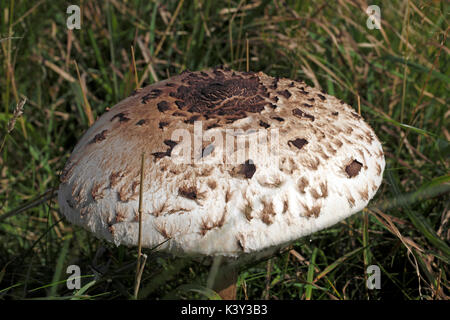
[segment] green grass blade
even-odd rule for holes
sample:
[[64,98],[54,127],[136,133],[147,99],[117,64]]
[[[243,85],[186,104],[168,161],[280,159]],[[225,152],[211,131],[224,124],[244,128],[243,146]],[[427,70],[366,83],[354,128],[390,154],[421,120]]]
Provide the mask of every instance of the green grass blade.
[[307,278],[307,282],[305,296],[306,300],[311,300],[313,287],[312,283],[313,283],[314,278],[314,274],[315,262],[318,250],[316,247],[313,250],[308,268]]
[[49,294],[49,296],[55,296],[58,288],[59,280],[61,277],[63,273],[64,268],[64,264],[68,251],[71,240],[71,238],[69,238],[65,240],[60,252],[55,269],[55,271],[53,277],[52,283],[56,284],[52,286],[51,286]]

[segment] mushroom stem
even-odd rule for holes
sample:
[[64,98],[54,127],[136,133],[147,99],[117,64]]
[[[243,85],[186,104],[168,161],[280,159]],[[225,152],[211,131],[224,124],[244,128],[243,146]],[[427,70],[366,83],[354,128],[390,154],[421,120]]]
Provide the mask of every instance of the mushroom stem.
[[208,280],[208,282],[214,291],[218,293],[220,297],[224,300],[236,300],[237,286],[238,272],[238,268],[236,265],[230,264],[225,261],[220,256],[215,258],[210,272],[210,277]]
[[237,268],[221,268],[217,277],[214,285],[214,289],[220,296],[224,300],[236,300],[237,290],[237,286],[238,272]]

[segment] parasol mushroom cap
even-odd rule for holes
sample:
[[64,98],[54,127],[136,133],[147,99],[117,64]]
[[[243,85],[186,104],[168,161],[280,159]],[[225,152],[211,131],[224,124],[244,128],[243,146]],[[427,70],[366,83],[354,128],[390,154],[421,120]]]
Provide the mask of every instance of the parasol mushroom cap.
[[158,249],[181,255],[212,255],[237,256],[283,245],[337,223],[364,208],[380,186],[385,163],[382,147],[373,130],[351,107],[336,98],[300,82],[282,78],[273,78],[263,73],[241,72],[216,68],[200,72],[187,72],[138,90],[102,115],[83,136],[73,151],[62,173],[58,199],[63,214],[72,222],[117,245],[138,245],[138,207],[141,152],[146,152],[145,166],[142,246],[151,248],[163,243]]

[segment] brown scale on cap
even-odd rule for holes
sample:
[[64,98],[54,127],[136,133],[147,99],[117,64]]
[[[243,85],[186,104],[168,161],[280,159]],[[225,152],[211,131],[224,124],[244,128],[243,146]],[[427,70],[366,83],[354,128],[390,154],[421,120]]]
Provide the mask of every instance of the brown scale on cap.
[[170,147],[169,148],[170,151],[166,151],[169,153],[169,156],[172,150],[177,144],[178,143],[172,140],[166,139],[165,141],[164,139],[164,144]]
[[176,207],[178,208],[167,210],[169,211],[165,212],[167,215],[178,214],[178,215],[186,213],[192,211],[189,209],[181,207]]
[[376,154],[378,158],[383,159],[384,157],[384,153],[382,149],[380,149]]
[[326,161],[331,158],[324,152],[324,151],[321,146],[317,146],[315,150],[313,151],[316,152],[317,152],[322,159]]
[[284,118],[278,116],[275,116],[271,118],[279,122],[284,122],[285,121]]
[[375,140],[373,134],[371,132],[365,131],[366,137],[367,140],[369,144],[370,144]]
[[121,112],[117,114],[112,117],[110,121],[112,122],[113,121],[117,118],[118,118],[119,122],[126,122],[130,120],[130,119],[126,117],[124,113]]
[[222,215],[220,219],[215,221],[210,221],[212,220],[206,219],[202,220],[202,224],[200,228],[200,234],[203,236],[209,231],[215,228],[221,228],[225,222],[226,216],[226,210]]
[[268,128],[270,127],[270,124],[267,123],[261,120],[260,119],[259,125],[267,129]]
[[103,199],[104,195],[104,190],[105,192],[104,185],[101,183],[94,183],[94,184],[91,190],[91,195],[94,201],[99,201],[97,200]]
[[326,99],[324,95],[320,94],[316,95],[323,101],[327,100]]
[[166,239],[170,239],[171,238],[171,234],[168,232],[167,227],[165,223],[163,223],[159,225],[157,224],[155,224],[155,228],[161,235],[162,236]]
[[159,128],[162,129],[165,127],[169,125],[169,122],[164,121],[160,121],[159,124]]
[[166,213],[167,209],[167,202],[165,202],[155,210],[149,213],[152,215],[156,217],[162,216],[165,211]]
[[200,118],[200,116],[199,115],[195,115],[184,121],[186,123],[193,124],[194,122],[199,120]]
[[246,219],[250,222],[253,218],[252,214],[253,210],[253,209],[248,199],[246,199],[245,203],[242,209],[242,212]]
[[134,181],[130,184],[126,184],[126,183],[121,186],[118,191],[118,197],[119,201],[123,202],[127,202],[131,200],[135,200],[138,198],[139,190],[139,181]]
[[307,188],[309,184],[309,181],[304,177],[302,177],[298,180],[297,185],[297,186],[299,190],[301,193],[305,193],[306,186]]
[[361,115],[357,114],[359,113],[351,112],[351,116],[352,115],[357,119],[362,119]]
[[239,234],[236,238],[236,242],[238,247],[241,251],[245,251],[246,250],[245,245],[244,236],[241,234]]
[[80,214],[81,218],[83,218],[89,214],[90,214],[92,210],[91,211],[89,207],[82,207],[80,210]]
[[167,152],[155,152],[151,154],[156,158],[154,159],[160,159],[164,157],[168,156]]
[[127,211],[121,206],[116,205],[116,210],[115,208],[116,215],[115,222],[117,223],[126,221],[128,216],[127,213]]
[[197,172],[196,170],[196,175],[199,177],[207,177],[212,175],[214,168],[215,167],[212,166],[208,167],[201,167]]
[[361,157],[363,160],[365,156],[364,157],[364,152],[360,149],[359,148],[357,149],[356,150]]
[[299,149],[301,149],[309,142],[305,139],[301,138],[297,138],[297,139],[288,141],[288,145],[292,145]]
[[230,191],[230,189],[227,189],[227,190],[225,194],[225,203],[228,203],[231,199],[233,195],[233,193],[234,192]]
[[320,164],[320,160],[318,157],[314,157],[312,158],[304,159],[302,162],[305,167],[311,170],[317,170]]
[[305,216],[309,218],[313,217],[316,218],[320,215],[321,209],[321,205],[314,205],[310,208],[306,205],[302,204],[303,207],[305,211]]
[[265,224],[269,225],[273,224],[276,213],[274,209],[273,204],[272,202],[267,202],[263,201],[263,209],[261,212],[261,219]]
[[157,107],[160,112],[164,112],[168,110],[169,108],[169,103],[166,101],[162,101],[157,103]]
[[113,224],[108,224],[108,230],[113,237],[115,233],[115,229]]
[[277,176],[271,181],[264,181],[261,179],[259,179],[257,180],[260,185],[267,188],[277,188],[281,187],[284,183],[284,181],[281,176]]
[[[345,133],[348,135],[352,134],[353,130],[353,128],[351,127],[346,127],[345,129]],[[347,141],[349,142],[348,139]],[[343,139],[345,139],[344,137]]]
[[270,86],[271,89],[277,89],[278,85],[279,77],[275,77],[273,80],[272,84]]
[[130,97],[131,97],[136,95],[139,91],[139,89],[135,89],[131,92]]
[[300,118],[306,118],[312,121],[316,120],[315,119],[315,117],[297,108],[292,111],[292,113],[293,115]]
[[322,182],[319,184],[319,188],[320,192],[314,189],[310,189],[311,194],[314,199],[325,198],[329,195],[328,194],[327,182]]
[[106,132],[107,134],[108,130],[103,130],[102,132],[94,136],[94,137],[90,142],[90,144],[96,143],[102,141],[106,139]]
[[369,143],[370,143],[370,139],[368,142],[368,139],[365,135],[361,134],[357,134],[356,137],[357,139],[362,141],[365,140]]
[[286,89],[282,91],[278,91],[277,93],[282,96],[283,96],[287,99],[289,99],[292,95],[289,90]]
[[358,175],[363,165],[359,161],[355,160],[353,160],[350,164],[345,167],[345,171],[350,179]]
[[371,188],[373,193],[375,193],[377,191],[378,187],[374,181],[371,181]]
[[303,88],[305,87],[300,87],[300,92],[301,94],[305,94],[306,95],[310,93]]
[[212,190],[216,189],[217,185],[216,181],[212,180],[208,180],[207,184],[210,189]]
[[186,118],[187,116],[188,115],[184,113],[179,111],[176,111],[172,113],[172,116],[178,117],[182,117]]
[[368,188],[366,185],[363,189],[358,191],[358,192],[362,199],[366,201],[369,197],[368,192]]
[[70,199],[66,200],[67,205],[71,208],[74,209],[75,207],[74,201]]
[[181,111],[185,105],[185,102],[180,100],[176,100],[175,103],[176,107],[177,106]]
[[245,176],[245,178],[250,179],[252,178],[256,170],[256,167],[251,160],[246,160],[245,163],[240,166],[240,168],[239,173]]
[[157,159],[158,159],[168,156],[166,157],[170,157],[173,149],[177,144],[177,142],[170,140],[164,140],[164,144],[169,147],[165,152],[155,152],[151,154]]
[[84,201],[85,203],[86,197],[86,192],[83,184],[74,184],[72,188],[72,195],[74,199],[78,205],[79,207],[81,204],[81,207]]
[[212,124],[207,125],[206,129],[208,130],[214,128],[220,127],[220,124],[216,123],[212,123]]
[[[331,143],[325,143],[324,145],[326,149],[330,154],[334,156],[335,154],[336,156],[337,150],[332,147]],[[339,144],[338,145],[339,147]]]
[[120,171],[112,172],[109,177],[109,181],[110,183],[109,187],[112,188],[119,184],[120,180],[124,178],[128,173],[127,171],[124,170]]
[[79,162],[77,161],[68,161],[62,172],[60,176],[60,181],[62,184],[67,183],[72,175],[75,168],[75,165]]
[[286,199],[284,199],[283,202],[283,208],[282,213],[286,213],[289,209],[289,201]]
[[141,98],[141,103],[143,104],[147,104],[149,100],[152,100],[157,98],[162,92],[161,90],[157,89],[152,89],[151,92],[145,95]]
[[354,207],[355,205],[355,200],[351,194],[348,194],[347,196],[347,200],[350,206],[350,207]]
[[79,182],[76,182],[72,184],[71,189],[71,194],[73,197],[77,197],[79,195],[81,188],[81,186]]
[[192,200],[196,200],[198,196],[197,188],[195,187],[181,187],[183,188],[179,188],[178,192],[180,196]]
[[381,175],[382,171],[380,164],[376,163],[376,168],[378,176],[379,175]]

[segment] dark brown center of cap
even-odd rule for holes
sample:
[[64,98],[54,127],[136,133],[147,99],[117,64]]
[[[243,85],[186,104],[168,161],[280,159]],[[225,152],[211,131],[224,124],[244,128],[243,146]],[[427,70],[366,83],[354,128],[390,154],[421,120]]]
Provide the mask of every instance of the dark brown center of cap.
[[211,118],[226,117],[235,120],[247,117],[246,112],[259,113],[264,109],[264,106],[271,104],[263,98],[268,97],[267,88],[260,82],[258,77],[254,74],[250,74],[226,71],[214,70],[213,74],[194,72],[186,72],[183,76],[182,82],[187,84],[179,86],[177,90],[169,95],[177,99],[175,103],[180,110],[203,115],[207,119]]

